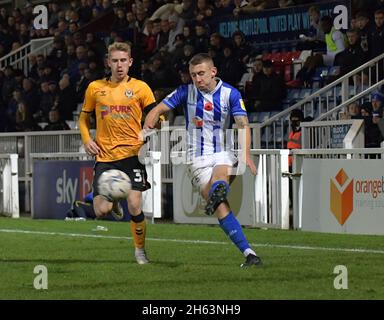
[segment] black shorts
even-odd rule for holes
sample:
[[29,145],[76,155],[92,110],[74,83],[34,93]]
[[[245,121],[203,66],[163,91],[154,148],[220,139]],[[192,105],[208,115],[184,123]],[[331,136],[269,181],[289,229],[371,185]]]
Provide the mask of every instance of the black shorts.
[[96,162],[94,168],[94,172],[93,187],[94,197],[99,195],[97,183],[100,176],[103,172],[112,169],[117,169],[122,171],[126,173],[129,177],[131,181],[132,185],[132,190],[143,191],[148,190],[151,186],[147,179],[147,173],[144,165],[140,162],[137,156],[126,158],[121,160],[110,162]]

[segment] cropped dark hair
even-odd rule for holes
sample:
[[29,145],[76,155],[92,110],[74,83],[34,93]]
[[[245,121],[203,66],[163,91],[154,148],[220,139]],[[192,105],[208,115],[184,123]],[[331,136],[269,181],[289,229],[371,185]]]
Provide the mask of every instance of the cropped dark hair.
[[200,53],[195,55],[190,59],[189,64],[194,66],[205,62],[209,62],[213,63],[213,61],[211,57],[208,53]]

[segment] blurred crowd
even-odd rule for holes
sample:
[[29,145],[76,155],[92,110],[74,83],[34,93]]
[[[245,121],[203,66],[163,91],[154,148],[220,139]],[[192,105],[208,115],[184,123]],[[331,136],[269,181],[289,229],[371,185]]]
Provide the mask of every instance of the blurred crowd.
[[[187,62],[197,52],[208,52],[214,60],[220,78],[241,90],[247,103],[248,112],[281,110],[287,91],[287,81],[274,68],[272,61],[263,59],[263,51],[253,43],[248,42],[242,32],[237,31],[229,38],[223,38],[214,27],[223,16],[235,17],[272,9],[311,3],[303,0],[188,0],[172,1],[158,0],[127,0],[123,1],[99,0],[74,0],[70,1],[52,1],[48,3],[48,29],[34,30],[33,25],[33,6],[28,2],[22,8],[10,9],[0,8],[0,58],[28,43],[33,38],[54,37],[53,47],[49,54],[28,55],[30,69],[27,74],[8,65],[0,73],[0,110],[3,115],[0,119],[0,131],[66,130],[71,127],[66,123],[75,120],[74,116],[81,106],[86,88],[91,81],[105,77],[109,72],[105,59],[108,45],[117,40],[132,43],[134,63],[130,72],[131,76],[144,80],[150,85],[159,101],[177,85],[190,82]],[[384,14],[377,19],[376,11],[384,8],[384,0],[353,1],[353,19],[350,32],[359,40],[348,39],[351,45],[344,48],[353,48],[354,41],[363,49],[345,52],[345,57],[339,57],[340,65],[346,64],[342,72],[346,73],[353,64],[348,61],[361,63],[374,55],[384,52],[383,30]],[[301,41],[292,43],[292,50],[303,49],[316,43],[321,50],[325,42],[318,17],[311,17],[311,34],[306,35]],[[109,32],[91,32],[87,27],[109,14],[112,18],[111,23],[105,29]],[[249,75],[245,86],[241,85],[245,74]],[[355,60],[354,54],[359,55],[359,60]],[[359,23],[363,16],[366,22]],[[383,22],[378,22],[383,17]]]

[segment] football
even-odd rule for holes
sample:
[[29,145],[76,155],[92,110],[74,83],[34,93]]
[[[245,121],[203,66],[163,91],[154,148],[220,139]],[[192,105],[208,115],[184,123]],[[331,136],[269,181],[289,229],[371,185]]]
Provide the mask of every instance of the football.
[[131,188],[131,181],[128,175],[122,171],[116,169],[112,169],[104,172],[100,175],[98,182],[98,190],[99,194],[104,196],[109,199],[114,200],[123,199],[127,198],[128,193]]

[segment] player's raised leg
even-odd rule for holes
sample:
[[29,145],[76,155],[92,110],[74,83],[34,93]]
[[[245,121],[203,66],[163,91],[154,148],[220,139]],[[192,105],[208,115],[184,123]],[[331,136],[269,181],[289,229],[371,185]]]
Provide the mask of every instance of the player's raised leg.
[[245,236],[241,226],[232,211],[225,196],[229,193],[229,178],[228,174],[230,167],[228,166],[219,165],[213,168],[212,176],[210,182],[202,188],[202,195],[208,200],[208,205],[213,203],[212,208],[216,207],[215,209],[215,213],[219,221],[220,226],[239,250],[243,253],[247,260],[240,267],[247,267],[253,265],[261,265],[262,261],[261,260],[250,246]]

